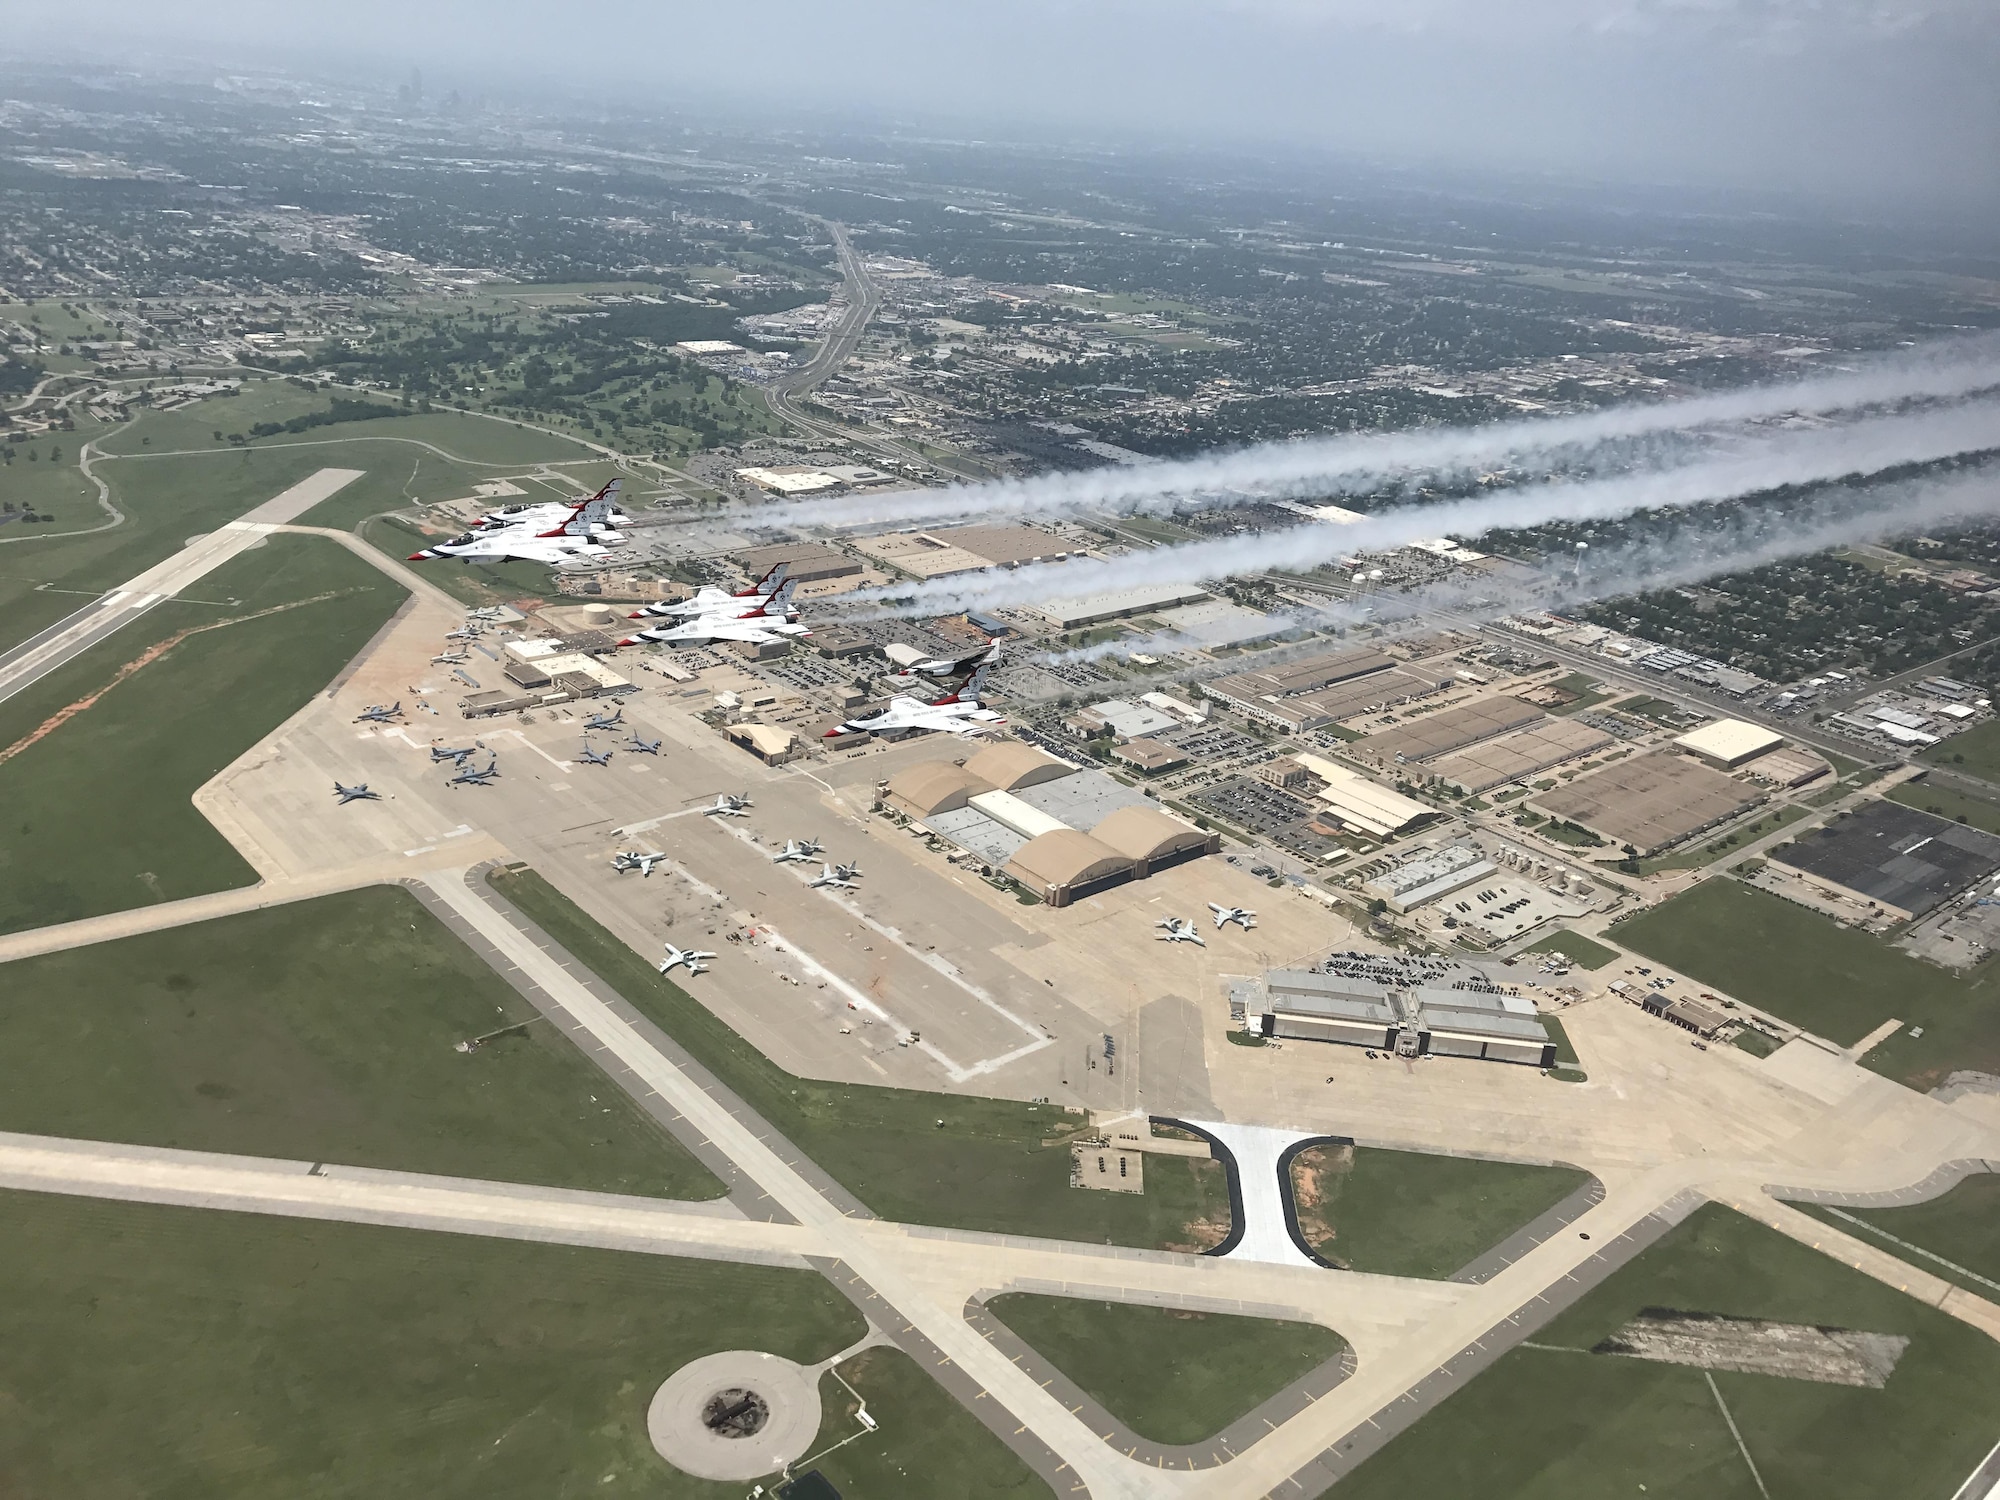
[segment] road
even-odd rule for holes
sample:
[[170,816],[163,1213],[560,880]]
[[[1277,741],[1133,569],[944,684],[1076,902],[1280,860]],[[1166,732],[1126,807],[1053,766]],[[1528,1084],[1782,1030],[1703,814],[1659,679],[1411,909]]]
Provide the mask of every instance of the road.
[[5,701],[196,581],[357,478],[363,470],[323,469],[234,521],[199,538],[168,559],[0,656],[0,703]]

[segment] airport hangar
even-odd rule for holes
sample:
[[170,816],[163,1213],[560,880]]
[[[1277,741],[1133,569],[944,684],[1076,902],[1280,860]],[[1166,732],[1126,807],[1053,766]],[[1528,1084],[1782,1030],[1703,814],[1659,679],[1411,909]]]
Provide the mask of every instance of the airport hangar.
[[1142,794],[1100,771],[1080,769],[1021,742],[1003,741],[987,746],[961,764],[950,760],[928,761],[899,771],[886,785],[887,805],[1058,907],[1220,849],[1220,835],[1184,824]]

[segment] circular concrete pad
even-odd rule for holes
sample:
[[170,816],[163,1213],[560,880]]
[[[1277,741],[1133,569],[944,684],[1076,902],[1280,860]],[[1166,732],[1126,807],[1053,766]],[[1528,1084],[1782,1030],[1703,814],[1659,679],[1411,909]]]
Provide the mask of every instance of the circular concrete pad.
[[[648,1434],[657,1452],[676,1468],[695,1477],[725,1481],[749,1481],[772,1473],[807,1453],[821,1425],[822,1409],[816,1377],[802,1367],[781,1357],[757,1351],[726,1351],[693,1361],[670,1376],[657,1390],[647,1413]],[[712,1429],[705,1419],[734,1412],[739,1415],[721,1430]],[[742,1412],[755,1405],[744,1397],[754,1397],[765,1413],[760,1423]],[[752,1425],[752,1432],[731,1432]]]

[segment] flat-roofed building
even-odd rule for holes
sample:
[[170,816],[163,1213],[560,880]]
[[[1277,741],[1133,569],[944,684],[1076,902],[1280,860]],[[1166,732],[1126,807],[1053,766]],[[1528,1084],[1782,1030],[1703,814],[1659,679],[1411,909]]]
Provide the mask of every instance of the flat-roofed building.
[[1473,796],[1509,782],[1524,780],[1556,766],[1616,744],[1615,737],[1602,730],[1567,719],[1549,718],[1542,723],[1440,756],[1428,764],[1429,773]]
[[1486,992],[1420,987],[1404,993],[1406,1020],[1422,1033],[1424,1053],[1514,1063],[1543,1068],[1554,1065],[1556,1046],[1530,1002]]
[[1566,785],[1537,794],[1526,801],[1534,811],[1574,823],[1614,843],[1631,846],[1644,856],[1720,824],[1766,798],[1764,792],[1687,756],[1660,749],[1585,774]]
[[1301,754],[1292,757],[1325,784],[1315,797],[1338,822],[1377,839],[1387,839],[1437,815],[1438,809],[1377,784],[1358,772],[1317,755]]
[[748,549],[736,555],[737,564],[754,580],[762,577],[779,564],[788,564],[788,577],[800,584],[862,573],[862,565],[841,551],[819,542],[772,544]]
[[1641,1004],[1646,1013],[1662,1018],[1705,1039],[1714,1037],[1729,1019],[1724,1013],[1689,998],[1673,997],[1654,991],[1649,991],[1642,997]]
[[1676,737],[1673,743],[1710,764],[1725,768],[1734,768],[1777,749],[1785,743],[1782,736],[1764,727],[1740,720],[1724,718]]
[[1382,769],[1408,764],[1420,764],[1460,749],[1541,723],[1547,717],[1540,709],[1517,698],[1497,696],[1423,716],[1352,743],[1345,751]]
[[1400,915],[1499,871],[1497,865],[1472,845],[1455,844],[1408,859],[1375,876],[1361,886],[1362,894],[1381,900]]
[[1831,772],[1831,763],[1814,752],[1797,745],[1787,745],[1758,757],[1748,768],[1748,774],[1757,779],[1783,788],[1794,788],[1806,785]]
[[1015,525],[968,525],[919,533],[937,544],[959,548],[993,566],[1010,567],[1063,560],[1080,550],[1075,543],[1057,535],[1031,527]]
[[1144,774],[1152,775],[1186,765],[1190,759],[1185,751],[1151,738],[1142,737],[1130,740],[1113,747],[1109,753],[1114,760]]
[[1279,970],[1265,975],[1264,1032],[1271,1036],[1328,1041],[1393,1051],[1406,1057],[1422,1053],[1548,1067],[1554,1063],[1556,1046],[1531,1002],[1496,992],[1428,986],[1396,987],[1353,976]]
[[1403,1020],[1390,988],[1367,981],[1301,971],[1275,970],[1266,974],[1265,1034],[1286,1038],[1321,1040],[1384,1050],[1392,1049]]
[[995,790],[971,795],[967,800],[967,805],[1029,840],[1069,827],[1062,820],[1029,805],[1011,792]]
[[755,722],[743,722],[727,727],[724,732],[730,741],[746,749],[768,764],[782,764],[794,758],[799,752],[799,740],[792,732],[773,726]]
[[1194,585],[1154,585],[1067,598],[1042,601],[1033,607],[1059,630],[1071,630],[1130,617],[1207,598],[1209,591]]

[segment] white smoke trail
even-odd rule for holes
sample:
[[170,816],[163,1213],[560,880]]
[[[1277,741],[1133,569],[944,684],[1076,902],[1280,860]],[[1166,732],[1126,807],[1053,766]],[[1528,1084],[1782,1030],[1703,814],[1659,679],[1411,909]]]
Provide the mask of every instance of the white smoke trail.
[[1398,508],[1347,526],[1317,524],[1133,552],[1110,560],[1083,559],[882,587],[849,596],[854,606],[878,605],[885,614],[921,614],[1025,604],[1072,595],[1201,581],[1273,570],[1305,571],[1363,551],[1386,551],[1439,535],[1468,536],[1559,521],[1605,520],[1643,510],[1679,508],[1796,485],[1821,483],[2000,447],[2000,403],[1973,404],[1744,440],[1736,453],[1705,462],[1593,481],[1528,486],[1460,500]]
[[1573,416],[1266,443],[1171,461],[927,490],[778,504],[732,515],[732,524],[776,528],[890,525],[955,518],[1008,519],[1085,511],[1118,512],[1292,494],[1367,493],[1415,472],[1450,479],[1510,465],[1541,468],[1604,443],[1800,414],[1827,414],[1913,400],[1954,400],[2000,385],[2000,335],[1980,335],[1878,357],[1842,373],[1667,401],[1628,404]]
[[[1545,574],[1525,586],[1496,587],[1492,579],[1450,581],[1407,592],[1332,602],[1327,609],[1284,612],[1245,632],[1239,639],[1257,639],[1293,628],[1322,630],[1368,626],[1371,639],[1446,626],[1473,627],[1527,611],[1565,611],[1583,603],[1694,583],[1841,546],[1918,534],[1936,527],[1991,520],[2000,515],[2000,464],[1955,475],[1883,484],[1838,504],[1822,504],[1803,517],[1793,512],[1773,524],[1749,515],[1723,527],[1685,528],[1668,537],[1632,543],[1595,554],[1590,572],[1580,578],[1565,571]],[[1144,679],[1151,685],[1259,669],[1301,654],[1329,650],[1332,643],[1322,637],[1235,660],[1223,668],[1208,662]],[[1170,631],[1047,656],[1049,663],[1094,660],[1106,655],[1176,651],[1198,643]]]

